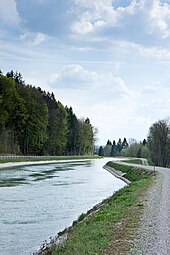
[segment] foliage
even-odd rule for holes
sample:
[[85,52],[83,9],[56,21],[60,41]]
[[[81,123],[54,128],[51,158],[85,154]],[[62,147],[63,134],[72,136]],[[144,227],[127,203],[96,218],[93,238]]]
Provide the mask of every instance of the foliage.
[[83,120],[79,120],[73,112],[72,108],[64,107],[61,102],[57,101],[53,93],[45,92],[39,87],[37,88],[30,85],[26,85],[21,73],[10,71],[4,76],[0,71],[0,153],[21,153],[25,155],[29,154],[34,155],[73,155],[77,154],[81,155],[86,154],[91,154],[93,151],[95,136],[95,130],[91,124],[89,119]]
[[128,147],[124,149],[121,151],[121,155],[125,157],[131,157],[144,158],[148,158],[150,157],[150,153],[149,149],[147,145],[143,145],[143,143],[139,143],[135,142],[136,143],[133,143]]
[[156,165],[167,167],[170,162],[170,126],[169,121],[165,119],[166,120],[161,120],[151,125],[148,136],[148,144],[151,154],[151,158]]
[[102,146],[100,146],[98,153],[99,156],[104,156],[104,150]]
[[133,182],[135,181],[139,181],[141,179],[145,178],[149,175],[152,175],[152,172],[150,171],[146,171],[148,170],[137,168],[139,169],[135,168],[135,169],[131,166],[127,166],[115,163],[111,161],[106,164],[111,167],[124,173],[125,173],[124,177]]
[[122,149],[124,149],[128,147],[129,146],[127,141],[125,137],[123,140],[123,143],[120,137],[118,141],[116,145],[115,139],[114,141],[113,139],[113,143],[109,140],[107,141],[106,146],[99,149],[98,155],[100,155],[108,157],[112,156],[110,157],[119,156],[121,153]]

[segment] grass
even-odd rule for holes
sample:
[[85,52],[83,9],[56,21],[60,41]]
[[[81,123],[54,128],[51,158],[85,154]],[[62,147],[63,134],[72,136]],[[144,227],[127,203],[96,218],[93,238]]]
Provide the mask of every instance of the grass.
[[124,162],[136,164],[143,164],[142,160],[140,159],[133,159],[129,160],[122,161]]
[[[133,159],[129,160],[122,161],[124,162],[136,164],[143,164],[142,160],[140,159]],[[149,158],[146,159],[149,166],[154,166],[155,165],[151,159]]]
[[57,255],[110,255],[108,254],[120,255],[133,248],[131,242],[134,237],[133,235],[138,224],[143,208],[143,202],[147,189],[151,184],[153,173],[140,169],[133,169],[133,167],[120,165],[120,164],[109,162],[109,166],[126,173],[126,176],[132,183],[114,194],[113,196],[102,203],[100,209],[92,210],[86,215],[83,214],[80,218],[80,222],[76,223],[65,231],[68,233],[68,240],[48,254]]
[[103,158],[98,156],[88,155],[90,156],[72,156],[66,157],[68,156],[64,157],[65,156],[61,157],[49,157],[51,156],[47,157],[43,158],[42,156],[42,158],[36,157],[38,158],[34,157],[25,157],[17,158],[19,157],[9,158],[0,158],[0,163],[18,162],[28,162],[45,161],[62,160],[73,160],[88,159],[92,159]]
[[149,166],[154,166],[155,165],[153,161],[149,158],[147,160]]

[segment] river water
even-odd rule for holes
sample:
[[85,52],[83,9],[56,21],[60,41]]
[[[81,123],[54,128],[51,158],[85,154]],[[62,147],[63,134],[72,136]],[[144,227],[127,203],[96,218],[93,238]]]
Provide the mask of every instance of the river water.
[[49,241],[50,236],[54,236],[58,232],[69,226],[81,213],[85,212],[104,199],[112,195],[117,190],[121,188],[125,185],[121,180],[117,179],[101,167],[110,159],[106,159],[91,160],[79,162],[61,163],[42,165],[37,165],[23,166],[0,170],[0,255],[28,255],[37,250],[43,242],[45,240]]

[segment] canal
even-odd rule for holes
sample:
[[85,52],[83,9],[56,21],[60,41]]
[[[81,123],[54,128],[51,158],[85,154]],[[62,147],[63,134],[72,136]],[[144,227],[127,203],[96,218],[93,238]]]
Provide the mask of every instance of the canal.
[[73,220],[77,219],[80,214],[85,212],[104,199],[110,196],[116,191],[125,185],[122,181],[116,178],[101,167],[111,159],[103,158],[105,159],[90,160],[78,162],[74,161],[70,162],[40,165],[32,165],[22,166],[5,169],[0,169],[0,255],[9,255],[13,254],[18,255],[28,255],[37,250],[44,241],[49,239],[65,228],[72,224]]

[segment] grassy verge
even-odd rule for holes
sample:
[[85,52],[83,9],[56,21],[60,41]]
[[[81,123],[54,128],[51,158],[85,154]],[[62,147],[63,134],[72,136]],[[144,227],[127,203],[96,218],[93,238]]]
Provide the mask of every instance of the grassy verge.
[[131,163],[136,164],[143,164],[142,160],[140,159],[133,159],[129,160],[124,160],[123,162]]
[[71,156],[73,157],[68,156],[64,157],[65,156],[61,157],[49,157],[51,156],[47,157],[23,157],[19,158],[21,157],[4,158],[0,158],[0,163],[17,162],[28,162],[41,161],[45,161],[62,160],[73,160],[88,159],[92,159],[103,158],[98,156],[92,156],[94,155],[90,156],[90,155],[88,156]]
[[153,173],[140,169],[133,169],[133,167],[120,165],[120,164],[109,162],[109,166],[126,173],[126,177],[131,181],[131,184],[123,189],[117,192],[103,203],[99,210],[94,210],[92,214],[83,215],[82,220],[68,229],[67,228],[68,237],[67,241],[57,248],[56,248],[51,252],[46,254],[73,255],[108,255],[112,254],[116,255],[125,254],[125,252],[133,249],[133,240],[136,227],[138,225],[139,219],[143,209],[143,203],[147,189],[151,184]]
[[153,161],[149,158],[147,160],[149,166],[154,166],[155,165]]

